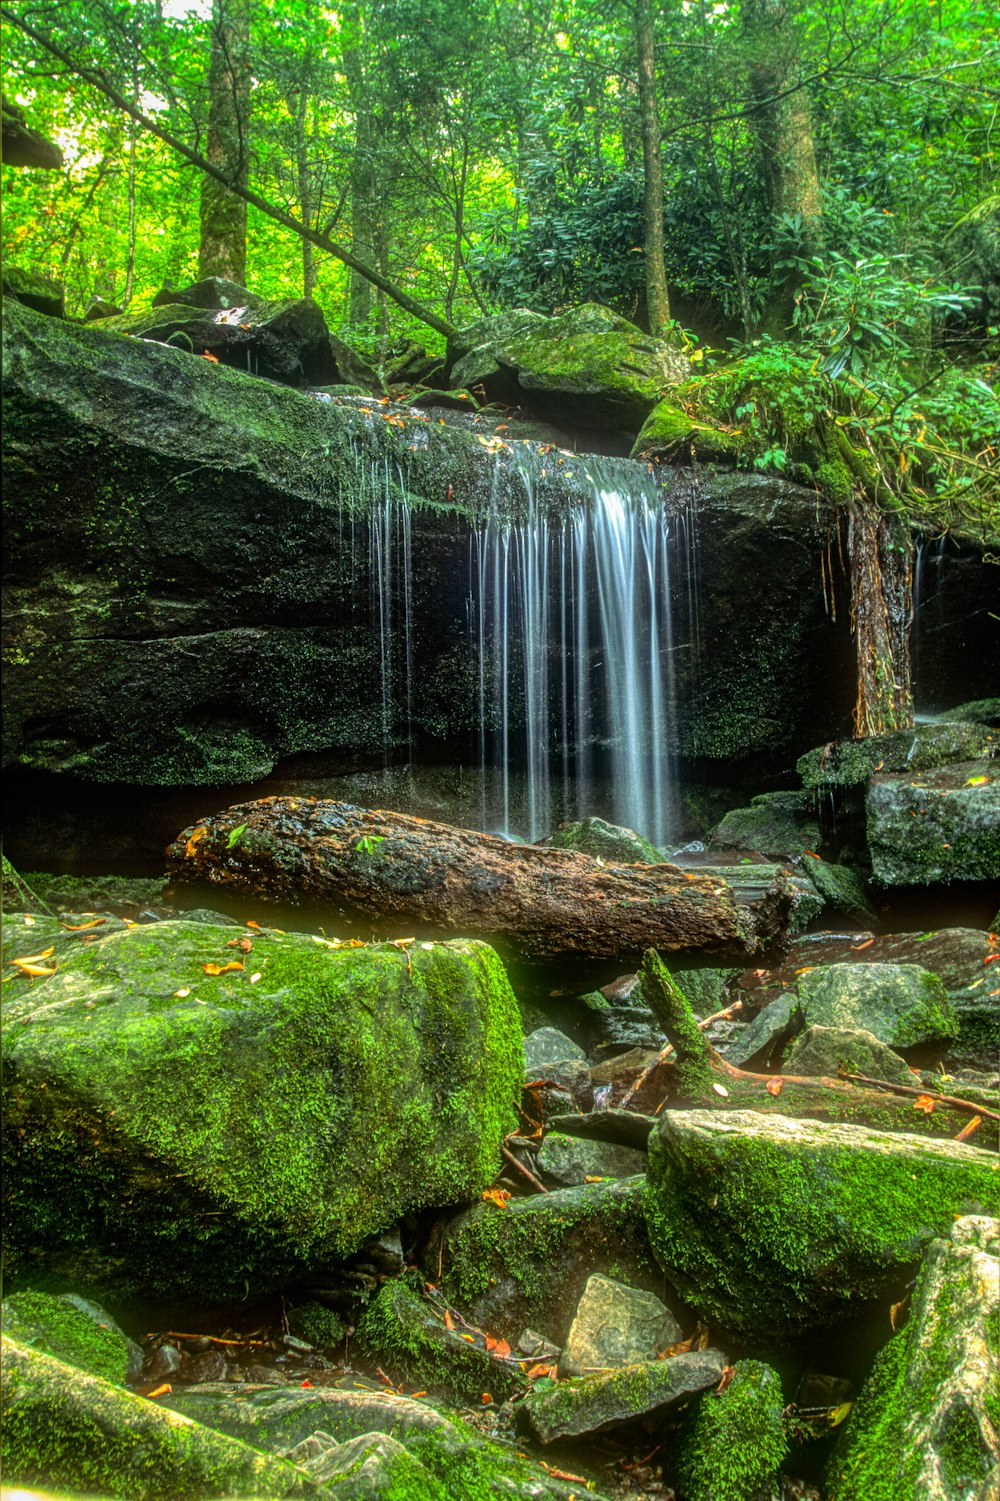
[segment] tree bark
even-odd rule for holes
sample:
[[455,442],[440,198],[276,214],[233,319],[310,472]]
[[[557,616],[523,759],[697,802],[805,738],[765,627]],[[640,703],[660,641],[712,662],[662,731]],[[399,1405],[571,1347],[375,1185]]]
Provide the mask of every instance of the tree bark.
[[848,542],[851,580],[851,619],[857,654],[857,695],[853,718],[855,737],[884,734],[912,726],[913,714],[909,637],[912,619],[912,544],[907,526],[901,518],[881,511],[875,503],[859,496],[851,507]]
[[685,872],[670,864],[609,866],[577,852],[509,843],[499,838],[385,811],[370,811],[327,800],[272,798],[237,806],[180,835],[167,852],[169,875],[177,882],[204,882],[242,896],[297,905],[330,904],[371,934],[373,923],[382,936],[482,936],[507,955],[531,963],[635,960],[651,943],[664,950],[718,956],[755,954],[764,948],[786,919],[788,902],[762,901],[754,912],[737,904],[733,890],[718,877]]
[[[744,0],[745,31],[751,52],[750,81],[755,101],[748,118],[757,136],[770,207],[775,219],[798,220],[796,254],[803,258],[815,253],[822,243],[822,194],[816,159],[808,98],[799,81],[800,71],[791,0]],[[781,334],[791,326],[802,275],[792,268],[775,267],[763,325],[770,333]]]
[[[213,0],[209,78],[209,114],[206,154],[232,188],[246,189],[249,178],[249,133],[251,81],[249,52],[250,38],[249,0]],[[215,178],[205,177],[202,182],[200,210],[201,230],[199,277],[222,277],[245,286],[247,202]]]
[[660,336],[670,323],[670,311],[664,261],[663,204],[663,184],[659,113],[656,94],[653,13],[652,0],[635,0],[635,33],[638,68],[640,109],[644,172],[644,245],[647,312],[651,334]]

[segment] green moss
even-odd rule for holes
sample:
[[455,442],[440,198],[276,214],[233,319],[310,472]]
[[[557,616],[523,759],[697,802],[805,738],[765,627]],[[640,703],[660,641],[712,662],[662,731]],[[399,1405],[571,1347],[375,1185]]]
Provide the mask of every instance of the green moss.
[[702,461],[733,461],[739,456],[744,446],[739,436],[719,426],[698,420],[669,400],[663,400],[656,405],[642,426],[631,452],[633,458],[673,458],[686,451]]
[[385,1284],[375,1299],[367,1306],[355,1332],[360,1348],[399,1382],[403,1380],[458,1401],[479,1405],[485,1393],[500,1399],[508,1397],[521,1385],[519,1367],[500,1361],[482,1347],[445,1327],[442,1315],[400,1280]]
[[[7,1270],[94,1281],[103,1251],[107,1278],[141,1289],[233,1298],[286,1280],[294,1269],[351,1254],[368,1237],[417,1204],[448,1204],[479,1192],[496,1176],[499,1144],[511,1129],[523,1070],[516,1005],[499,958],[484,945],[438,945],[406,955],[391,946],[333,953],[302,935],[259,934],[251,960],[262,978],[251,986],[248,969],[208,979],[201,966],[230,960],[230,929],[177,921],[120,932],[73,955],[49,981],[15,980],[8,988],[3,1060],[9,1129],[3,1142]],[[29,1024],[42,1001],[55,1003],[43,1026]]]
[[69,1299],[31,1291],[24,1291],[7,1296],[0,1307],[4,1333],[10,1338],[52,1355],[64,1362],[117,1385],[125,1385],[128,1373],[129,1358],[126,1338],[112,1321],[99,1322]]
[[290,1333],[321,1349],[332,1350],[342,1345],[346,1334],[345,1324],[333,1310],[315,1300],[291,1309],[286,1317]]
[[782,1420],[783,1399],[780,1379],[772,1369],[758,1361],[746,1360],[737,1362],[731,1380],[722,1391],[703,1395],[681,1441],[679,1476],[686,1501],[757,1501],[773,1494],[778,1472],[788,1447]]
[[678,1172],[671,1164],[674,1154],[695,1149],[684,1129],[678,1130],[676,1144],[665,1126],[651,1136],[646,1212],[651,1244],[662,1267],[701,1316],[746,1337],[774,1343],[848,1317],[861,1301],[884,1294],[907,1269],[913,1268],[929,1241],[948,1227],[956,1214],[989,1212],[997,1191],[1000,1166],[990,1153],[979,1152],[976,1159],[936,1154],[932,1143],[919,1152],[903,1150],[896,1138],[884,1138],[884,1150],[866,1149],[863,1137],[850,1147],[841,1139],[825,1144],[810,1130],[781,1139],[726,1131],[709,1132],[697,1144],[697,1162]]

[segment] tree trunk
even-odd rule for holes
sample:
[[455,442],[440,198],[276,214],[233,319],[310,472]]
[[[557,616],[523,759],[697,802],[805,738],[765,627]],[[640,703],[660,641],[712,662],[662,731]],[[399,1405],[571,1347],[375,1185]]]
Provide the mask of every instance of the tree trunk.
[[[759,143],[770,208],[776,219],[784,219],[787,236],[789,219],[797,222],[794,245],[782,247],[793,250],[798,258],[813,254],[822,244],[822,194],[815,154],[808,98],[801,84],[793,13],[788,0],[744,0],[745,33],[751,49],[750,80],[755,102],[748,116]],[[775,267],[764,322],[767,331],[779,335],[791,327],[802,274],[791,268]]]
[[[249,0],[213,0],[209,81],[210,98],[206,158],[221,170],[226,180],[236,187],[245,189],[249,179],[249,130],[251,80],[249,57]],[[207,177],[202,181],[199,274],[201,278],[222,277],[245,286],[247,206],[245,199],[230,191],[216,179]]]
[[656,93],[654,39],[652,0],[636,0],[635,17],[635,33],[639,80],[639,93],[644,172],[644,243],[647,310],[650,332],[657,336],[663,333],[671,320],[664,262],[662,155],[660,143],[660,124]]
[[859,497],[853,504],[849,524],[848,546],[851,578],[851,618],[857,653],[857,697],[854,712],[854,735],[859,737],[883,734],[912,726],[912,696],[909,636],[912,620],[912,545],[906,524],[900,517],[883,512],[872,502]]
[[236,806],[179,836],[168,850],[168,871],[175,882],[206,882],[240,896],[299,905],[330,905],[369,937],[374,926],[382,936],[482,936],[510,957],[539,964],[633,960],[651,943],[664,950],[732,957],[758,953],[785,923],[789,899],[762,901],[754,911],[737,905],[733,889],[717,877],[685,872],[670,864],[609,866],[578,852],[509,843],[499,838],[385,811],[369,811],[327,800],[276,798]]
[[[302,223],[311,227],[313,222],[312,184],[309,169],[306,118],[310,95],[304,84],[296,101],[295,118],[296,167]],[[317,281],[312,244],[303,238],[302,245],[303,292],[304,298],[311,298]]]

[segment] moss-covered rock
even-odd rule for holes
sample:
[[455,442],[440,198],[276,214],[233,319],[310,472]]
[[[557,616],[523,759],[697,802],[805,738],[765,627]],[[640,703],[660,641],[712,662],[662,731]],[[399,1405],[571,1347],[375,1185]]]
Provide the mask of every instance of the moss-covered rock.
[[893,773],[905,773],[908,777],[954,762],[991,759],[998,751],[998,737],[987,725],[948,721],[924,722],[910,729],[856,740],[838,740],[815,748],[799,758],[795,766],[806,788],[861,786],[880,771],[887,776]]
[[176,921],[133,928],[76,950],[46,979],[17,978],[5,988],[4,1081],[8,1128],[3,1143],[7,1272],[35,1282],[99,1284],[123,1292],[233,1299],[279,1286],[293,1274],[349,1254],[408,1209],[472,1198],[493,1180],[523,1078],[518,1013],[502,964],[485,944],[460,942],[421,946],[405,954],[393,946],[337,950],[304,934],[257,933],[250,954],[232,946],[232,929]]
[[988,1211],[1000,1186],[1000,1163],[995,1154],[962,1144],[752,1112],[668,1111],[650,1139],[647,1208],[651,1244],[669,1279],[700,1316],[742,1337],[771,1345],[844,1320],[868,1299],[898,1293],[929,1242],[948,1228],[956,1215]]
[[958,1024],[950,997],[939,977],[913,964],[842,963],[809,967],[799,976],[797,986],[799,1005],[807,1026],[863,1028],[892,1048],[909,1048],[928,1041],[945,1041],[958,1036]]
[[992,697],[967,702],[936,715],[938,722],[959,722],[977,724],[993,728],[1000,728],[1000,698]]
[[788,1448],[782,1421],[783,1401],[781,1381],[776,1371],[756,1360],[740,1360],[734,1367],[731,1379],[723,1389],[703,1396],[682,1437],[678,1465],[682,1495],[690,1501],[770,1501],[778,1485],[778,1472]]
[[876,776],[867,790],[865,802],[868,850],[874,878],[885,886],[906,886],[955,881],[988,881],[1000,878],[1000,780],[981,762],[968,761],[926,772],[920,778]]
[[550,1387],[533,1389],[522,1402],[519,1413],[543,1443],[600,1432],[634,1423],[651,1414],[663,1414],[718,1383],[724,1366],[724,1356],[712,1349],[673,1356],[664,1360],[639,1362],[618,1370],[561,1381]]
[[[455,1414],[441,1412],[418,1400],[372,1389],[315,1389],[261,1388],[246,1390],[220,1385],[176,1392],[164,1399],[165,1406],[260,1449],[287,1455],[317,1432],[344,1444],[373,1433],[386,1433],[399,1442],[444,1488],[449,1501],[487,1501],[498,1495],[524,1501],[579,1501],[579,1486],[556,1478],[508,1446],[482,1436]],[[426,1501],[421,1494],[393,1497],[391,1501]]]
[[40,1484],[133,1501],[203,1501],[219,1495],[253,1497],[320,1496],[321,1486],[296,1467],[122,1390],[117,1386],[4,1336],[2,1346],[4,1418],[0,1434],[5,1485],[30,1486]]
[[[608,428],[640,424],[666,391],[690,374],[689,360],[669,342],[651,337],[603,305],[587,304],[549,318],[519,310],[481,321],[449,342],[451,384],[484,387],[489,400],[528,399],[544,413],[565,414],[575,425],[584,422]],[[462,348],[469,351],[455,359]]]
[[811,1025],[795,1040],[784,1059],[783,1068],[788,1074],[837,1078],[840,1070],[886,1081],[913,1085],[914,1076],[903,1058],[863,1028]]
[[814,799],[804,792],[778,792],[759,795],[753,798],[749,807],[730,810],[708,836],[706,842],[713,848],[752,851],[775,857],[799,855],[816,848],[821,839]]
[[644,1173],[646,1165],[645,1153],[639,1149],[621,1144],[567,1135],[549,1130],[537,1155],[537,1165],[545,1180],[560,1187],[578,1186],[598,1178],[624,1178]]
[[403,1280],[387,1282],[365,1310],[355,1334],[361,1350],[398,1382],[407,1382],[458,1402],[480,1405],[484,1394],[505,1400],[523,1385],[520,1367],[446,1327],[443,1312],[413,1291]]
[[[643,1178],[586,1185],[512,1201],[503,1209],[485,1202],[454,1219],[446,1229],[441,1260],[445,1292],[475,1325],[514,1342],[529,1325],[562,1346],[587,1279],[595,1271],[640,1288],[661,1292],[665,1282],[651,1256],[643,1216]],[[427,1269],[435,1274],[438,1264],[437,1247],[429,1247]]]
[[554,847],[576,850],[600,859],[609,864],[663,863],[664,855],[643,836],[633,830],[608,823],[603,819],[592,817],[579,822],[563,824],[552,833],[544,843]]
[[808,855],[802,865],[803,873],[824,901],[827,907],[848,917],[862,920],[874,918],[875,912],[866,892],[864,881],[858,872],[845,865],[831,863]]
[[6,1296],[0,1308],[4,1335],[22,1344],[52,1355],[61,1361],[117,1385],[136,1379],[142,1367],[142,1355],[138,1346],[126,1336],[108,1313],[97,1305],[74,1294],[52,1295],[27,1290]]
[[286,1317],[289,1332],[316,1348],[328,1350],[336,1349],[343,1343],[347,1330],[340,1317],[331,1309],[313,1299],[289,1310]]
[[723,427],[696,419],[672,401],[666,399],[656,404],[643,424],[631,452],[633,458],[677,463],[691,457],[704,462],[734,462],[740,455],[744,446],[737,435]]
[[987,1501],[1000,1463],[1000,1404],[997,1397],[996,1329],[1000,1306],[1000,1226],[994,1218],[960,1218],[945,1237],[934,1240],[928,1248],[913,1297],[908,1323],[880,1353],[827,1468],[825,1494],[832,1501]]
[[65,317],[65,288],[62,283],[40,273],[12,266],[4,265],[2,277],[2,290],[4,298],[10,298],[43,315],[59,318]]

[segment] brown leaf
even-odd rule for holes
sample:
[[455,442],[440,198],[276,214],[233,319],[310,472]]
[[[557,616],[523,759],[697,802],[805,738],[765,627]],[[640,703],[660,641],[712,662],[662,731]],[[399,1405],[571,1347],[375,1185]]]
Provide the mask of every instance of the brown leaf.
[[456,1326],[453,1318],[450,1312],[446,1309],[444,1313],[444,1319],[445,1327],[449,1330],[454,1331]]
[[210,362],[218,364],[219,362],[218,358],[209,351],[210,350],[204,349],[202,357]]
[[500,1208],[505,1208],[511,1196],[508,1191],[500,1188],[492,1188],[482,1192],[482,1199],[495,1205]]
[[238,947],[242,952],[247,953],[251,951],[253,946],[252,940],[247,937],[241,937],[230,940],[226,945],[228,947]]
[[487,1393],[482,1393],[481,1400],[482,1405],[491,1405],[494,1400],[491,1394]]
[[158,1397],[172,1393],[172,1386],[167,1383],[163,1383],[147,1393],[144,1394],[148,1400],[152,1400]]
[[930,1095],[920,1095],[914,1102],[914,1109],[921,1111],[927,1115],[933,1114],[935,1107],[935,1101]]
[[73,924],[63,923],[62,926],[68,931],[82,931],[88,929],[92,929],[98,926],[105,924],[107,919],[103,917],[98,917],[86,922],[79,924]]
[[860,951],[866,949],[874,943],[874,937],[872,937],[867,940],[851,946],[854,951]]
[[974,1115],[966,1125],[956,1136],[954,1140],[958,1142],[963,1142],[969,1139],[982,1124],[983,1118],[979,1115]]
[[201,966],[206,975],[217,976],[233,971],[242,971],[246,968],[243,963],[238,961],[231,961],[223,965],[211,963],[205,963]]
[[526,1373],[526,1378],[530,1381],[545,1377],[550,1377],[554,1378],[558,1367],[554,1364],[538,1363],[531,1366]]
[[715,1389],[715,1394],[720,1395],[725,1391],[733,1379],[735,1374],[735,1366],[726,1365],[723,1369],[720,1381],[718,1385]]
[[511,1347],[507,1341],[502,1339],[494,1342],[492,1347],[488,1345],[487,1347],[495,1357],[500,1360],[507,1360],[511,1354]]
[[584,1485],[588,1484],[586,1478],[577,1474],[560,1469],[548,1464],[544,1461],[539,1461],[540,1465],[554,1478]]
[[894,1332],[899,1328],[902,1317],[908,1309],[910,1298],[908,1292],[901,1300],[891,1306],[890,1311],[890,1318],[891,1326]]
[[185,846],[185,856],[194,856],[197,843],[205,837],[208,832],[207,826],[200,826],[194,829]]
[[776,1097],[780,1095],[783,1087],[784,1080],[779,1077],[773,1077],[766,1082],[766,1090],[771,1096]]

